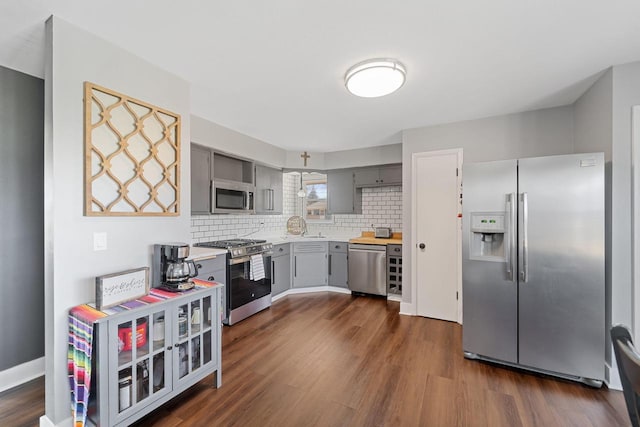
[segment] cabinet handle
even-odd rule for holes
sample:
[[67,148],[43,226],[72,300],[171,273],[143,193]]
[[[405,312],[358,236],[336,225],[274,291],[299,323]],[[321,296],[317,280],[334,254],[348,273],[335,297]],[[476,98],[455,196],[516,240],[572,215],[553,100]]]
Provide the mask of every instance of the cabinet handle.
[[332,273],[332,256],[333,255],[329,254],[329,272],[328,272],[330,276]]
[[279,248],[279,252],[283,252],[283,248]]
[[272,283],[275,283],[275,261],[272,261],[272,268],[271,275]]
[[297,277],[297,258],[298,257],[294,256],[294,277]]
[[168,351],[172,350],[172,346],[168,346],[167,349]]
[[202,264],[198,263],[200,264],[196,264],[196,266],[198,269],[202,269]]
[[209,276],[207,280],[210,281],[215,281],[215,277],[213,276]]

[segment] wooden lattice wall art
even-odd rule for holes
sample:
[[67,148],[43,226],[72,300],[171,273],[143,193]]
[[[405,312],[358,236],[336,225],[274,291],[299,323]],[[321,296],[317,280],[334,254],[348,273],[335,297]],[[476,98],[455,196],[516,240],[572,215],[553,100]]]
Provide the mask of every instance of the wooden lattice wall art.
[[85,113],[85,216],[175,216],[179,214],[180,189],[180,116],[174,113],[85,81],[84,105]]

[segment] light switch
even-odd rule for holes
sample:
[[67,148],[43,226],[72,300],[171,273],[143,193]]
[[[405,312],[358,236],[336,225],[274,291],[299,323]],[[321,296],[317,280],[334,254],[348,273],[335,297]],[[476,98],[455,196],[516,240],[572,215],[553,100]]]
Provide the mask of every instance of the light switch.
[[93,235],[93,243],[94,251],[99,251],[108,249],[107,248],[107,233],[105,232],[94,232]]

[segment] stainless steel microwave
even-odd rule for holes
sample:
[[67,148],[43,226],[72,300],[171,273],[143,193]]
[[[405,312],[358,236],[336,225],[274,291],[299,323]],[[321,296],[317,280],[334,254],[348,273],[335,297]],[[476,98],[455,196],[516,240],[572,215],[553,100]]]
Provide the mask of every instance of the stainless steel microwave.
[[240,182],[220,180],[213,180],[211,187],[211,213],[255,213],[254,202],[255,186],[250,184]]

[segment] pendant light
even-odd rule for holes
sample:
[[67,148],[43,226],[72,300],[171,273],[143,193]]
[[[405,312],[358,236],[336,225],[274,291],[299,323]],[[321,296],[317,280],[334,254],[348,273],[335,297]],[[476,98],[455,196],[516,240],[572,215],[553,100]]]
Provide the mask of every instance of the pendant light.
[[297,193],[297,196],[301,198],[306,197],[306,193],[304,189],[303,188],[302,177],[302,173],[300,173],[300,188]]
[[394,59],[384,58],[378,58],[361,62],[351,67],[345,75],[345,85],[349,92],[360,97],[371,98],[384,96],[393,93],[405,84],[406,74],[406,68],[398,61]]

